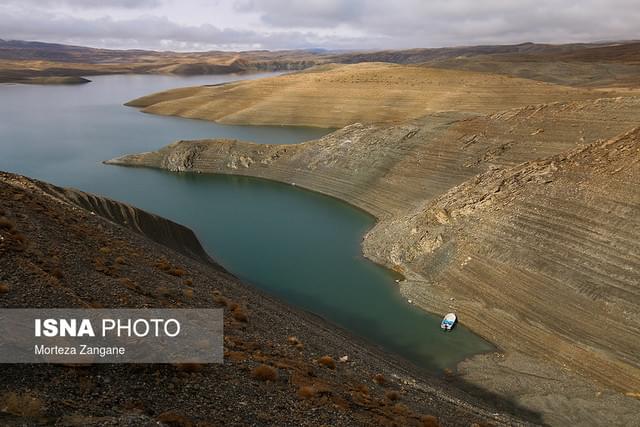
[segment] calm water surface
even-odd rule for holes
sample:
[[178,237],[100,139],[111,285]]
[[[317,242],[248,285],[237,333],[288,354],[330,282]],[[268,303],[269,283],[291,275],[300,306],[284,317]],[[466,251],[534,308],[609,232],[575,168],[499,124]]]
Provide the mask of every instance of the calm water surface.
[[372,217],[340,201],[287,185],[251,178],[209,175],[182,175],[148,169],[105,166],[100,161],[128,153],[154,150],[175,140],[214,137],[228,137],[266,143],[293,143],[321,137],[327,130],[297,127],[227,126],[201,121],[149,115],[121,105],[132,98],[173,87],[219,83],[235,79],[264,77],[269,74],[248,76],[92,76],[93,83],[74,86],[0,85],[0,169],[108,196],[170,218],[193,229],[212,256],[239,277],[295,305],[316,313],[363,337],[405,357],[426,368],[439,369],[451,366],[469,355],[491,349],[490,345],[462,327],[450,334],[439,332],[439,317],[426,314],[407,303],[396,290],[393,273],[362,258],[360,245],[362,236],[375,223]]

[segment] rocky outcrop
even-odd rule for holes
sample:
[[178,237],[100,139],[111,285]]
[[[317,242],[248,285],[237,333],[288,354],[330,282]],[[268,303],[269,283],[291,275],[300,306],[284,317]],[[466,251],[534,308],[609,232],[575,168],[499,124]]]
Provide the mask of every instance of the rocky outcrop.
[[218,268],[222,267],[214,263],[206,252],[193,232],[188,228],[167,219],[124,203],[100,196],[68,188],[63,188],[40,182],[35,182],[44,192],[61,200],[72,203],[85,210],[129,229],[177,252],[202,262],[209,263]]

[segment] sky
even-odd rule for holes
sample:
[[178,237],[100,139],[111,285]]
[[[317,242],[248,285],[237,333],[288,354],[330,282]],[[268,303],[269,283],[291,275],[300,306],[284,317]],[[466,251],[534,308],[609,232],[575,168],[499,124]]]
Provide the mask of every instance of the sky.
[[283,0],[0,0],[0,38],[41,41],[120,49],[133,48],[182,51],[323,48],[330,49],[389,49],[531,42],[560,43],[640,39],[640,0]]

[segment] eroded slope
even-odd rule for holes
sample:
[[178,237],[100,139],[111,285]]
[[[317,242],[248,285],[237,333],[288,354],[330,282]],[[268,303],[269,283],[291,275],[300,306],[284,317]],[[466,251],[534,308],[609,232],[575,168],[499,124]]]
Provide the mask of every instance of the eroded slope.
[[636,392],[640,387],[640,316],[640,285],[638,281],[640,241],[640,128],[620,137],[578,148],[572,152],[485,173],[470,180],[410,213],[379,224],[364,241],[366,254],[420,274],[425,281],[407,284],[404,291],[429,308],[446,309],[455,297],[454,307],[468,323],[506,349],[519,351],[558,363],[625,392]]
[[382,218],[397,214],[417,206],[474,176],[491,168],[512,166],[519,163],[560,153],[579,145],[613,137],[636,126],[640,119],[640,98],[606,98],[590,101],[568,102],[528,106],[486,116],[478,116],[459,113],[436,113],[398,126],[384,126],[353,124],[316,141],[292,145],[272,145],[223,140],[180,141],[154,152],[129,155],[108,161],[108,163],[162,168],[175,171],[208,172],[250,175],[292,183],[346,200]]

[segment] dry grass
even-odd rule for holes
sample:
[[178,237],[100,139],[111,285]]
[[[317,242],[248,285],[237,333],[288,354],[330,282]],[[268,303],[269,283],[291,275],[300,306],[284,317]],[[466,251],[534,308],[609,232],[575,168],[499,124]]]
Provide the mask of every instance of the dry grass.
[[190,288],[186,288],[188,289],[183,289],[183,291],[182,292],[184,297],[188,299],[192,299],[194,295],[194,290]]
[[230,302],[229,301],[227,298],[219,294],[217,295],[214,294],[213,298],[214,302],[222,306],[228,306]]
[[288,336],[287,342],[291,345],[295,347],[299,350],[302,350],[304,347],[303,343],[296,337],[292,336],[290,336],[289,338]]
[[440,427],[440,425],[437,417],[430,415],[425,415],[421,417],[421,420],[423,427]]
[[182,364],[177,364],[175,365],[178,371],[182,372],[193,373],[199,372],[203,370],[205,366],[204,364],[198,363],[180,363]]
[[0,294],[5,294],[9,292],[10,290],[10,286],[5,283],[0,283]]
[[181,277],[187,274],[187,273],[184,269],[177,267],[173,267],[166,272],[169,274],[177,277]]
[[122,265],[126,263],[126,258],[123,256],[119,256],[115,258],[115,263],[118,264]]
[[59,267],[56,267],[52,269],[50,274],[57,279],[61,279],[65,276],[64,275],[62,271]]
[[335,369],[336,365],[335,361],[331,356],[325,355],[318,359],[318,364],[319,364],[330,369]]
[[128,288],[129,289],[138,291],[140,290],[140,286],[131,279],[129,278],[121,278],[118,280],[120,284]]
[[390,390],[386,392],[385,393],[385,398],[389,400],[390,401],[395,401],[399,400],[400,396],[400,394],[396,391]]
[[161,297],[170,297],[172,294],[171,290],[168,288],[164,286],[163,286],[156,288],[156,294]]
[[248,316],[245,310],[238,306],[236,308],[232,310],[232,316],[235,320],[240,322],[247,323],[248,321]]
[[37,417],[42,414],[43,404],[41,400],[29,393],[20,393],[11,392],[4,394],[0,400],[0,411],[14,415],[24,417]]
[[277,381],[278,377],[278,372],[273,366],[262,364],[251,370],[251,377],[258,380],[263,381]]
[[382,374],[378,373],[373,377],[373,381],[377,384],[383,386],[387,383],[386,379]]
[[168,411],[159,415],[156,420],[163,425],[174,427],[193,427],[194,424],[189,418],[174,411]]
[[357,391],[357,392],[365,395],[369,395],[369,390],[367,386],[363,384],[359,384],[355,387],[355,391]]
[[393,406],[392,411],[398,414],[405,415],[410,413],[410,409],[405,405],[401,403],[397,403]]
[[1,218],[0,216],[0,229],[2,229],[8,231],[15,229],[15,223],[11,220],[6,217],[2,216]]
[[317,394],[316,388],[311,385],[304,385],[299,388],[297,392],[298,397],[302,398],[303,399],[309,399],[315,397]]
[[171,265],[170,264],[165,258],[158,260],[155,264],[156,267],[161,270],[166,272],[171,269]]
[[193,283],[192,279],[185,279],[183,282],[184,285],[187,286],[192,286],[193,284]]

